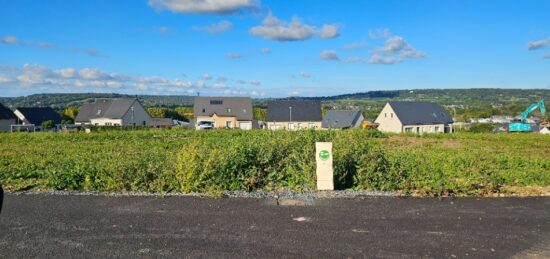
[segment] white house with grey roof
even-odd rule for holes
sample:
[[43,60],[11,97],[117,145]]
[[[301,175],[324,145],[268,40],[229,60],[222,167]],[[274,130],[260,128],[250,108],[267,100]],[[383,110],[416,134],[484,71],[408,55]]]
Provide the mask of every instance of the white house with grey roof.
[[194,102],[194,107],[195,127],[198,127],[198,124],[202,122],[211,122],[214,126],[214,128],[237,128],[247,130],[252,129],[255,125],[253,119],[253,107],[251,98],[247,97],[195,97]]
[[363,116],[359,110],[328,110],[325,115],[322,122],[322,128],[342,129],[355,128],[360,128],[364,119]]
[[83,104],[75,120],[76,125],[114,126],[150,126],[152,121],[151,117],[145,109],[139,102],[137,99],[100,99],[95,101],[97,102]]
[[11,125],[16,124],[17,117],[16,116],[10,109],[1,104],[0,105],[0,131],[10,131],[10,129]]
[[453,132],[453,126],[452,128],[453,118],[446,112],[444,108],[437,104],[426,102],[405,102],[391,101],[386,104],[374,122],[379,124],[378,130],[385,132],[402,133],[414,133],[418,134],[427,133],[448,133]]

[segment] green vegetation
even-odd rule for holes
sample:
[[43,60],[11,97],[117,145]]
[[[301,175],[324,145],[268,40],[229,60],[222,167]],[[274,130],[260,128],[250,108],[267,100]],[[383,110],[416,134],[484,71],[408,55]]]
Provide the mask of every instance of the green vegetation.
[[200,192],[219,193],[225,190],[256,191],[280,189],[284,187],[297,191],[315,190],[315,173],[314,142],[319,141],[333,141],[334,150],[335,185],[339,189],[398,191],[402,193],[434,196],[443,195],[484,195],[506,192],[507,187],[550,186],[550,136],[534,134],[465,134],[413,136],[395,135],[386,136],[376,131],[303,131],[299,132],[219,130],[212,131],[172,130],[150,130],[144,131],[81,133],[42,133],[30,134],[22,133],[0,134],[0,180],[7,190],[46,189],[92,191]]
[[51,120],[47,120],[42,122],[41,127],[46,130],[47,130],[51,129],[55,127],[55,122]]

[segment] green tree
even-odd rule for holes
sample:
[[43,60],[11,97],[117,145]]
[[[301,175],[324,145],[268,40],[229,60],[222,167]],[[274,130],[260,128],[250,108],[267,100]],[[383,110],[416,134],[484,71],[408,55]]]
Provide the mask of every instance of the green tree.
[[267,110],[266,108],[256,107],[254,108],[253,109],[253,115],[254,119],[263,121],[267,121]]
[[66,124],[70,124],[73,123],[75,119],[78,114],[79,110],[79,108],[74,106],[68,106],[62,113],[62,118],[65,122],[69,122]]
[[47,121],[43,121],[41,125],[43,129],[44,129],[48,130],[53,128],[55,125],[55,124],[53,120],[45,120]]

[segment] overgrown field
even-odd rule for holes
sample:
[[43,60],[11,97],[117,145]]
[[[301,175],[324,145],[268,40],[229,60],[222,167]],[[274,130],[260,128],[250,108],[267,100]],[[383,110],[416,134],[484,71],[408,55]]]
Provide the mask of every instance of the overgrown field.
[[7,190],[47,190],[118,191],[171,192],[194,192],[219,193],[225,190],[254,191],[266,191],[288,188],[297,191],[315,190],[315,141],[332,141],[334,146],[335,185],[339,189],[398,191],[405,194],[430,195],[485,195],[506,192],[524,187],[550,187],[550,137],[536,134],[468,134],[413,136],[393,135],[387,136],[380,133],[360,130],[350,131],[303,131],[299,132],[271,131],[246,131],[226,130],[212,131],[152,130],[152,131],[77,133],[0,133],[0,181]]

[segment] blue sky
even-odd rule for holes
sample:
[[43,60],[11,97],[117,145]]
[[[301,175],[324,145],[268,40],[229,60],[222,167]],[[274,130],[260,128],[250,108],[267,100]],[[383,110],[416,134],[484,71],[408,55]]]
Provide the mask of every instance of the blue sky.
[[150,0],[116,1],[111,0],[75,1],[0,0],[0,96],[18,96],[36,93],[61,92],[110,92],[138,94],[217,95],[242,95],[258,97],[311,96],[330,95],[375,90],[426,88],[550,88],[550,1],[449,1],[375,1],[261,0]]

